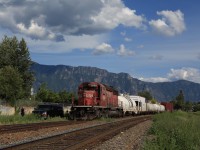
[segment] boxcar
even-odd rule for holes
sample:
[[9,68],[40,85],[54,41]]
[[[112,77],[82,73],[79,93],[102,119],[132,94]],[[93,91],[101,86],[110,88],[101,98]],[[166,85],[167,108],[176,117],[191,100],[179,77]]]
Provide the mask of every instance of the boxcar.
[[160,104],[165,106],[165,110],[171,112],[173,111],[173,104],[169,102],[160,102],[162,103]]

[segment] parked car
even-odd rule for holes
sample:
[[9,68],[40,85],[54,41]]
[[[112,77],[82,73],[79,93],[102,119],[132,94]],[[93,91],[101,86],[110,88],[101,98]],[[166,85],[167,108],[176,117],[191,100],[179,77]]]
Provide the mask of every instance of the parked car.
[[45,118],[45,119],[49,117],[55,117],[57,116],[64,117],[64,113],[63,106],[58,104],[40,104],[35,108],[34,109],[32,113],[35,114],[39,115],[40,116]]

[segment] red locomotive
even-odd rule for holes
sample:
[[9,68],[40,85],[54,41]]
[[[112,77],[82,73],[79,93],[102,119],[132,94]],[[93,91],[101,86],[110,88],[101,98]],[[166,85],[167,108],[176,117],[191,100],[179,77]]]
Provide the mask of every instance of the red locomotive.
[[92,119],[103,116],[107,117],[116,115],[119,116],[123,114],[123,111],[121,107],[118,107],[118,91],[116,90],[112,87],[96,82],[85,82],[81,84],[80,84],[78,88],[78,105],[76,106],[72,106],[70,116],[71,119],[79,119],[77,118],[84,119]]

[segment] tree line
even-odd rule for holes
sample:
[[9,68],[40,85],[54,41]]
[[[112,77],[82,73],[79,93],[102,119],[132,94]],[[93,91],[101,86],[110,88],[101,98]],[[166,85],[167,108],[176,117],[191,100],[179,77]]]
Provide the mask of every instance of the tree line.
[[44,83],[43,83],[38,90],[37,94],[36,95],[36,100],[39,101],[46,102],[61,103],[70,104],[73,102],[71,101],[77,102],[77,98],[76,94],[71,92],[67,92],[66,90],[63,90],[59,92],[55,92],[49,89],[48,88],[46,84]]

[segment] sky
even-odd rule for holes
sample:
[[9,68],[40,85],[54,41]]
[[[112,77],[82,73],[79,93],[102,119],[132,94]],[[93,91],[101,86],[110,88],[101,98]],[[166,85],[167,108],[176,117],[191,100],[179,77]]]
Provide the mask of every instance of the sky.
[[200,0],[0,0],[0,38],[3,39],[4,35],[11,36],[17,36],[19,39],[24,38],[27,43],[30,53],[31,59],[38,63],[48,65],[53,65],[86,66],[97,67],[115,73],[119,73],[124,72],[130,74],[133,78],[137,78],[144,81],[155,82],[159,82],[174,81],[182,79],[200,83],[200,8]]

